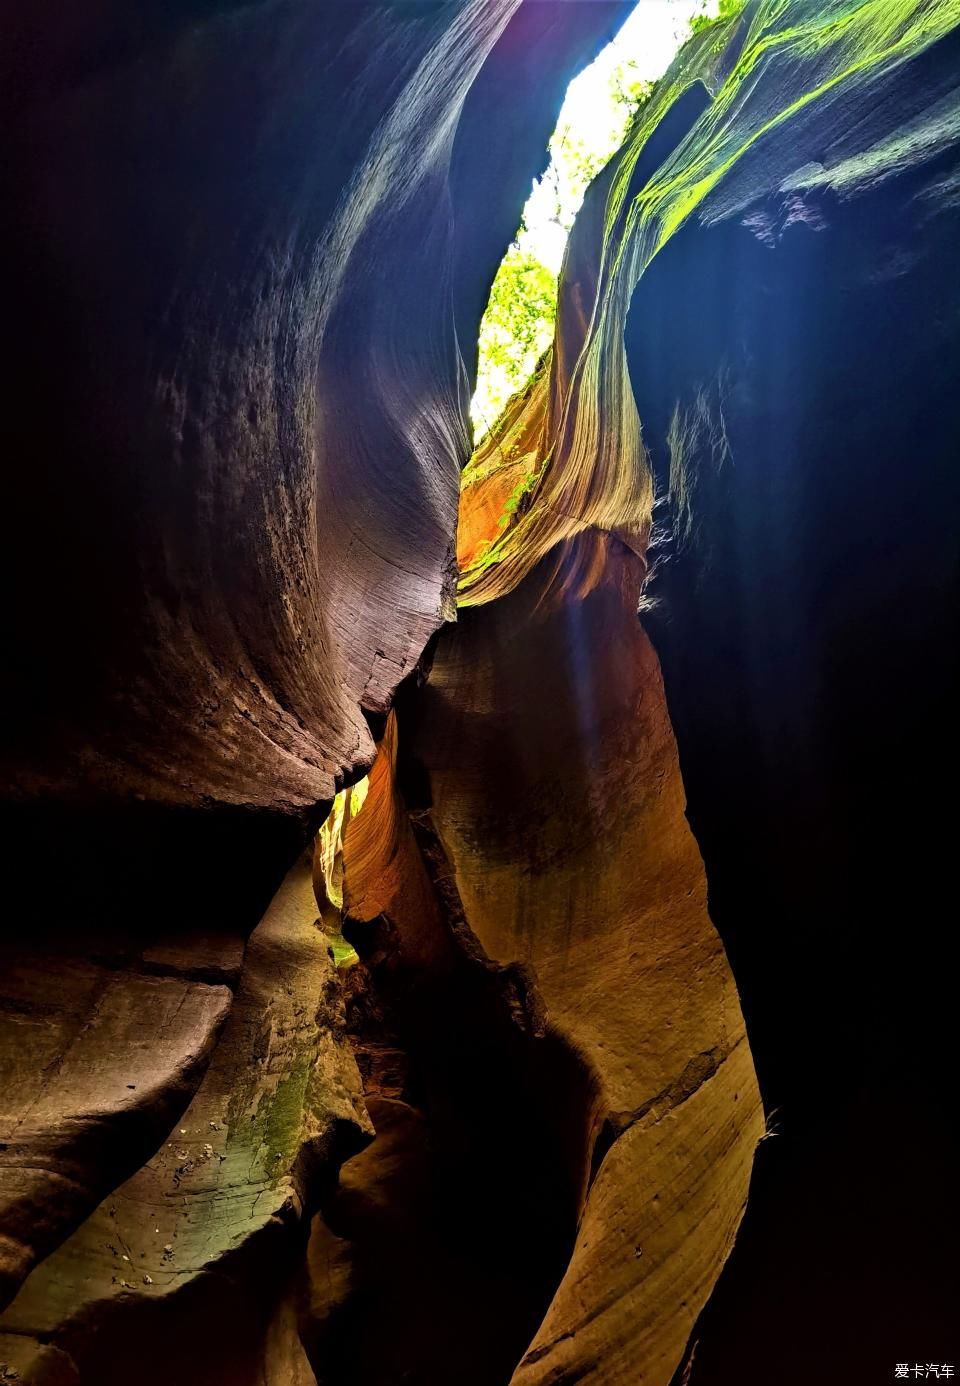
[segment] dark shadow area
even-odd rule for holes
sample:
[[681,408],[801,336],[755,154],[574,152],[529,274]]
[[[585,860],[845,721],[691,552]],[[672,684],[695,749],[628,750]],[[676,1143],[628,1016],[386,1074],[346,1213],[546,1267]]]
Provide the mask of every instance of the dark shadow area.
[[[929,164],[847,202],[825,192],[773,198],[742,224],[691,226],[674,238],[641,279],[625,334],[631,375],[661,498],[652,609],[644,618],[659,650],[694,828],[707,865],[712,911],[734,968],[766,1105],[782,1135],[761,1147],[746,1218],[732,1260],[697,1330],[691,1386],[796,1386],[817,1379],[865,1383],[891,1379],[895,1362],[955,1358],[955,1043],[952,814],[948,812],[956,770],[956,606],[960,512],[957,203],[938,204],[930,189],[956,176],[953,166]],[[680,421],[709,417],[710,428],[687,430],[683,505],[668,441],[675,407]]]
[[[80,815],[74,806],[9,805],[0,813],[0,830],[11,862],[17,864],[8,886],[8,914],[0,936],[20,948],[49,949],[52,967],[57,956],[78,955],[90,960],[162,973],[168,955],[170,972],[180,970],[176,957],[206,938],[211,959],[207,976],[202,958],[181,968],[197,980],[234,982],[245,938],[256,925],[284,876],[309,837],[312,821],[322,818],[323,804],[313,814],[283,819],[263,811],[222,808],[207,814],[132,801],[126,807],[88,808]],[[227,968],[212,958],[229,954],[232,961]]]
[[[343,1167],[340,1185],[324,1204],[313,1235],[309,1260],[313,1281],[326,1284],[337,1252],[348,1269],[349,1294],[323,1325],[306,1326],[303,1336],[320,1386],[446,1386],[453,1378],[470,1386],[505,1385],[535,1332],[565,1269],[572,1248],[587,1153],[590,1097],[588,1076],[566,1046],[549,1034],[535,1035],[516,1025],[489,975],[467,964],[456,974],[416,985],[381,970],[372,985],[378,998],[389,994],[390,1041],[405,1057],[403,1082],[391,1097],[367,1093],[377,1137],[371,1146]],[[370,936],[347,926],[361,954],[371,951]],[[363,1033],[352,1037],[362,1050]]]

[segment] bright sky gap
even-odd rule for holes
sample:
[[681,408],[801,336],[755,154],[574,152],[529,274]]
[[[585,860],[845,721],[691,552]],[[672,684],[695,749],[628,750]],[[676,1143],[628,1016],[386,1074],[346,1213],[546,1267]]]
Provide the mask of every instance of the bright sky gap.
[[542,178],[534,181],[516,237],[499,269],[480,330],[478,381],[471,408],[475,437],[478,441],[498,418],[509,398],[528,381],[553,336],[558,276],[568,235],[589,183],[621,146],[634,113],[651,86],[668,68],[679,47],[690,36],[692,19],[716,16],[720,0],[641,0],[610,44],[571,82],[549,148],[550,162]]

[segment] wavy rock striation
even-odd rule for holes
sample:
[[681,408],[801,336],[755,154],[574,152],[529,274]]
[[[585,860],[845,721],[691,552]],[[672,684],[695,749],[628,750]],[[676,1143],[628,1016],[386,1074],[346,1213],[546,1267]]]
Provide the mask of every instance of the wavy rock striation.
[[[950,976],[939,923],[951,846],[941,811],[944,747],[951,746],[957,507],[958,0],[759,0],[696,35],[639,113],[625,148],[592,186],[565,257],[554,350],[469,464],[466,407],[482,303],[571,74],[627,9],[620,3],[305,4],[298,0],[122,7],[108,0],[50,21],[39,7],[16,17],[2,75],[10,373],[7,591],[16,593],[3,721],[3,830],[12,865],[3,938],[0,1190],[0,1375],[35,1386],[353,1386],[599,1383],[793,1383],[888,1377],[895,1361],[949,1355]],[[367,796],[316,871],[302,849],[335,794],[372,766]],[[363,960],[342,984],[324,930],[343,922]],[[781,1106],[782,1138],[762,1144],[734,1254],[763,1119],[754,1055],[767,1108]]]
[[[187,1353],[193,1380],[236,1384],[257,1381],[257,1362],[281,1331],[269,1327],[276,1296],[271,1280],[281,1287],[298,1240],[291,1234],[346,1156],[354,1153],[373,1132],[363,1107],[354,1055],[345,1041],[342,1006],[325,937],[317,927],[310,858],[302,858],[289,875],[248,943],[238,994],[214,1056],[190,1103],[148,1163],[108,1197],[69,1239],[35,1271],[0,1320],[1,1330],[53,1345],[70,1357],[84,1380],[166,1382]],[[146,1339],[152,1342],[148,1362],[142,1359]]]
[[439,641],[423,694],[415,751],[429,772],[433,820],[452,867],[467,919],[490,958],[527,967],[536,983],[548,1031],[578,1057],[591,1079],[589,1094],[580,1104],[582,1166],[577,1171],[577,1227],[571,1258],[547,1314],[513,1379],[519,1386],[568,1379],[602,1382],[669,1382],[696,1318],[732,1245],[747,1193],[754,1148],[765,1127],[734,981],[707,912],[703,865],[684,815],[684,796],[656,658],[636,619],[641,567],[616,541],[609,541],[601,579],[585,599],[546,604],[536,575],[493,606],[468,612]]
[[[740,1243],[677,1380],[748,1382],[808,1382],[829,1363],[838,1380],[883,1375],[912,1342],[947,1342],[955,1283],[942,1230],[956,1225],[945,1092],[949,1089],[951,941],[942,934],[942,863],[950,856],[940,804],[943,754],[953,754],[958,503],[956,453],[957,302],[958,8],[954,3],[756,3],[734,19],[706,27],[684,50],[641,113],[619,159],[592,188],[567,252],[554,350],[537,388],[550,402],[504,418],[502,434],[487,440],[461,509],[463,606],[483,606],[538,581],[557,610],[605,581],[601,547],[612,534],[651,569],[640,608],[660,656],[696,835],[707,867],[712,911],[736,972],[766,1101],[783,1138],[764,1145]],[[522,496],[496,494],[496,477],[528,419]],[[889,1125],[894,1111],[922,1112],[938,1136],[904,1142]],[[905,1013],[905,996],[930,998]]]
[[[146,1379],[130,1358],[160,1298],[156,1332],[191,1343],[210,1267],[228,1257],[240,1302],[265,1278],[274,1231],[287,1256],[301,1234],[259,1186],[272,1171],[214,1176],[224,1150],[202,1160],[172,1137],[178,1122],[223,1123],[218,1102],[241,1101],[249,1075],[237,1029],[300,985],[285,969],[306,968],[304,1014],[288,1033],[316,1025],[315,1043],[271,1050],[274,1079],[298,1106],[339,1024],[316,982],[327,955],[313,918],[267,970],[250,936],[336,789],[372,762],[374,724],[452,604],[457,476],[469,453],[464,408],[483,297],[543,151],[568,79],[626,12],[623,2],[545,6],[508,0],[461,0],[443,6],[200,3],[166,6],[79,5],[56,23],[29,7],[12,17],[3,56],[3,159],[10,205],[2,247],[13,274],[6,315],[14,351],[5,444],[11,459],[5,580],[17,599],[8,638],[3,720],[3,831],[13,870],[5,937],[1,1280],[6,1297],[44,1255],[12,1309],[21,1380],[77,1366],[85,1380]],[[101,1236],[114,1206],[129,1244],[169,1221],[191,1178],[203,1185],[201,1225],[176,1287],[162,1263],[118,1294]],[[307,1370],[285,1309],[268,1335],[296,1374]],[[156,1355],[178,1380],[211,1381],[230,1366]],[[343,1151],[330,1145],[296,1199],[315,1202]],[[117,1365],[92,1341],[108,1321]],[[320,1124],[339,1120],[324,1096]],[[258,1248],[232,1261],[234,1242]]]

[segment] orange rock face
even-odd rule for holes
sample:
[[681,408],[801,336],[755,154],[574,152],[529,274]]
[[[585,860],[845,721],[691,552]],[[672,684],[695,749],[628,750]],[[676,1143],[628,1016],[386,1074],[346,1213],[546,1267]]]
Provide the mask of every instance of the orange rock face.
[[440,640],[425,689],[415,751],[429,770],[433,822],[446,851],[471,928],[491,959],[525,964],[535,978],[548,1027],[576,1052],[595,1079],[591,1107],[581,1114],[590,1135],[585,1201],[571,1264],[515,1380],[525,1383],[553,1381],[559,1373],[599,1382],[670,1381],[694,1321],[729,1251],[746,1198],[754,1147],[764,1128],[760,1101],[733,978],[707,910],[703,864],[684,815],[685,800],[656,657],[637,620],[638,564],[613,541],[608,552],[604,580],[583,602],[545,602],[531,580],[506,599],[469,613]]
[[[288,877],[336,790],[373,762],[375,726],[453,605],[458,475],[470,452],[463,391],[486,293],[573,72],[626,12],[622,0],[564,7],[458,0],[449,5],[311,4],[129,6],[80,3],[61,21],[20,6],[0,55],[1,142],[10,211],[2,232],[5,263],[19,266],[4,308],[15,357],[4,424],[9,532],[2,550],[10,620],[6,624],[0,820],[13,872],[2,927],[0,1137],[0,1291],[15,1298],[0,1357],[23,1380],[170,1380],[237,1385],[243,1372],[284,1386],[308,1372],[282,1292],[301,1228],[351,1144],[320,1136],[366,1128],[337,1083],[338,986],[305,868],[295,890]],[[200,1309],[227,1259],[238,1343],[232,1358]],[[187,1206],[198,1218],[181,1271],[151,1259],[156,1238]],[[260,1143],[222,1116],[279,1091],[275,1126]],[[144,1260],[130,1280],[107,1246]],[[106,1236],[112,1208],[133,1252]],[[90,1343],[109,1321],[110,1353]]]
[[[563,1175],[553,1186],[553,1220],[570,1237],[566,1252],[547,1267],[542,1321],[514,1375],[518,1383],[550,1382],[569,1374],[598,1382],[670,1382],[691,1331],[731,1248],[746,1199],[754,1151],[765,1124],[733,977],[707,911],[704,869],[686,818],[683,790],[656,657],[636,617],[641,564],[614,541],[607,541],[602,579],[585,599],[549,599],[532,579],[498,602],[463,614],[440,638],[422,683],[390,719],[363,809],[349,824],[343,842],[343,910],[356,921],[353,936],[369,967],[370,983],[390,1004],[411,1057],[412,1108],[400,1124],[426,1125],[405,1177],[422,1179],[426,1156],[416,1150],[437,1140],[450,1077],[430,1050],[450,1047],[461,1086],[475,1089],[481,1064],[494,1095],[484,1119],[496,1128],[511,1081],[531,1112],[543,1095],[556,1104],[561,1072],[548,1053],[565,1055],[564,1130],[555,1118],[552,1141]],[[314,1276],[343,1275],[343,1265],[364,1266],[377,1217],[396,1198],[398,1169],[389,1141],[380,1158],[376,1144],[356,1163],[356,1199],[370,1210],[359,1222],[352,1202],[334,1205],[331,1218],[346,1242],[316,1241]],[[513,1176],[532,1217],[549,1182],[545,1163],[536,1184],[537,1135],[522,1127],[512,1135]],[[438,1243],[429,1257],[400,1256],[400,1277],[425,1291],[448,1252]],[[445,1276],[466,1297],[477,1292],[452,1263]],[[413,1362],[433,1380],[424,1345],[410,1344]],[[385,1286],[362,1280],[374,1304],[384,1304]],[[482,1141],[468,1117],[463,1128],[470,1151]],[[439,1214],[427,1197],[422,1221],[430,1226]],[[502,1072],[504,1053],[514,1053],[510,1080]]]
[[[593,184],[566,253],[552,353],[472,458],[466,414],[480,312],[572,74],[626,14],[627,0],[447,0],[79,2],[15,7],[0,55],[8,469],[0,828],[7,857],[0,965],[0,1381],[30,1386],[790,1386],[889,1378],[899,1357],[949,1355],[953,1086],[949,785],[958,497],[958,0],[759,0],[696,35],[638,113],[623,151]],[[766,1130],[754,1062],[767,1104],[784,1102],[784,1139],[758,1145]],[[342,800],[368,770],[365,802]]]

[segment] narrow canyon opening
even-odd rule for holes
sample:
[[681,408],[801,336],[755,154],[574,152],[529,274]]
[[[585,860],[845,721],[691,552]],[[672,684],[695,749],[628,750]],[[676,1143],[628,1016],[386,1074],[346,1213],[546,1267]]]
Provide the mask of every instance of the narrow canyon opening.
[[0,1381],[39,1386],[771,1386],[956,1375],[951,758],[955,747],[960,323],[960,2],[952,0],[181,0],[170,6],[78,0],[67,17],[15,6],[0,54],[9,406],[2,417],[8,466],[0,823],[10,864],[0,936]]
[[[576,995],[588,973],[598,985],[611,954],[611,981],[625,965],[641,980],[662,967],[672,946],[723,956],[704,912],[702,863],[682,816],[682,786],[655,657],[636,622],[645,570],[642,556],[612,539],[570,598],[549,561],[516,579],[516,600],[501,594],[502,609],[463,610],[397,693],[370,777],[338,795],[315,845],[314,881],[324,924],[346,983],[347,1020],[377,1138],[342,1169],[340,1182],[314,1221],[308,1257],[308,1286],[343,1286],[342,1302],[328,1295],[304,1343],[320,1386],[387,1386],[399,1378],[443,1386],[456,1359],[458,1380],[481,1386],[512,1381],[570,1266],[587,1197],[613,1147],[638,1123],[649,1125],[706,1089],[745,1036],[705,1018],[715,1006],[736,1006],[731,978],[701,989],[691,980],[685,1000],[705,1013],[686,1028],[698,1038],[681,1062],[647,1056],[658,1090],[634,1097],[629,1062],[604,1050],[645,1044],[680,999],[663,987],[655,1017],[610,994],[602,1021],[584,1014]],[[527,202],[519,231],[497,273],[481,328],[472,414],[479,442],[461,482],[457,553],[462,581],[484,566],[535,494],[546,418],[540,395],[563,388],[552,364],[562,266],[567,312],[556,345],[572,358],[585,332],[582,287],[577,286],[579,320],[570,316],[571,263],[596,226],[574,224],[585,193],[598,203],[603,177],[680,44],[717,14],[692,1],[637,6],[611,44],[572,82],[549,147],[550,162]],[[759,1106],[747,1063],[740,1080],[743,1130],[759,1135]],[[694,120],[699,108],[657,135],[655,167]],[[575,899],[585,857],[597,853],[594,907]],[[640,924],[648,938],[625,962],[613,940]],[[542,995],[540,977],[562,950],[565,972]],[[577,571],[585,541],[574,537],[560,563]],[[637,1243],[619,1280],[636,1279],[643,1250]],[[549,1340],[529,1353],[532,1368],[552,1352]],[[536,655],[513,643],[510,631],[521,631]],[[591,960],[580,972],[577,957],[584,944]],[[464,1340],[474,1345],[468,1361],[457,1353]]]

